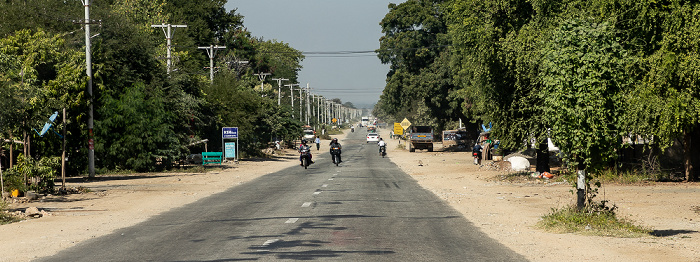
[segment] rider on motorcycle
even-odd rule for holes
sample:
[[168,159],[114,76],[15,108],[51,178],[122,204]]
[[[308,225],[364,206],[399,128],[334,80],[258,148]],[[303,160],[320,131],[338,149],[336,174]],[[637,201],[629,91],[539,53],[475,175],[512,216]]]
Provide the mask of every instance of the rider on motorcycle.
[[303,162],[302,158],[304,156],[300,153],[304,150],[306,150],[307,153],[308,151],[309,159],[309,163],[314,163],[312,160],[311,148],[307,145],[307,141],[306,140],[302,140],[298,150],[300,154],[300,155],[299,159],[301,163],[299,164],[303,166]]
[[338,163],[342,162],[341,157],[341,151],[342,147],[338,141],[338,139],[337,138],[333,138],[329,145],[330,147],[330,151],[331,155],[337,154]]
[[383,141],[383,137],[382,139],[381,137],[377,145],[379,146],[379,153],[383,152],[382,151],[382,147],[386,147],[386,142]]
[[483,150],[482,146],[478,143],[476,143],[473,148],[472,151],[473,156],[475,161],[474,164],[477,165],[481,164],[482,150]]

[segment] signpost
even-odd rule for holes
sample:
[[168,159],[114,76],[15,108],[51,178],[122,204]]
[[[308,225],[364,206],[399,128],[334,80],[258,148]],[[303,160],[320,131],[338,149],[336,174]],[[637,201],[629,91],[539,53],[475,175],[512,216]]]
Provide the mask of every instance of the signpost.
[[403,135],[404,131],[404,129],[401,125],[400,123],[394,123],[394,135],[400,136]]
[[226,142],[225,145],[225,156],[231,158],[231,157],[235,158],[236,156],[236,142]]
[[401,127],[405,130],[409,128],[411,125],[410,121],[406,118],[404,118],[404,120],[400,123]]
[[[238,151],[238,127],[223,127],[222,130],[222,150],[224,153],[224,159],[228,157],[231,157],[235,158],[236,162],[238,159],[238,155],[236,154]],[[226,138],[227,139],[236,139],[236,143],[225,143]],[[231,146],[234,148],[230,148],[234,151],[233,152],[229,152],[229,146]],[[233,155],[229,156],[229,153],[233,153],[231,154]],[[233,144],[234,145],[229,145],[229,144]]]

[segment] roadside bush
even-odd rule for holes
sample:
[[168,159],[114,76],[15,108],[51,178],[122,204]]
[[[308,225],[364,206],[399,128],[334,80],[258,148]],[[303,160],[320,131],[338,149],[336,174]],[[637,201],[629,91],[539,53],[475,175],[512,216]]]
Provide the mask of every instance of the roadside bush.
[[[60,168],[60,157],[41,158],[38,162],[21,154],[18,157],[17,165],[3,173],[6,179],[6,185],[8,190],[18,190],[22,192],[33,190],[39,193],[54,193],[54,181],[58,168]],[[26,180],[32,180],[35,182],[28,181]]]
[[[616,212],[617,206],[613,204],[612,206],[608,205],[608,200],[595,201],[595,199],[601,186],[600,179],[592,180],[589,175],[586,180],[586,198],[584,207],[579,209],[575,206],[569,206],[559,209],[552,209],[551,213],[544,215],[537,226],[545,230],[560,233],[577,233],[587,235],[607,236],[616,237],[639,237],[650,234],[652,230],[648,228],[634,225],[632,222],[624,218],[619,218]],[[576,174],[565,174],[563,178],[575,188],[576,187]],[[593,181],[595,188],[591,187],[591,181]],[[575,189],[570,193],[577,194]]]
[[7,204],[4,200],[0,199],[0,225],[7,224],[20,221],[21,219],[18,218],[10,214],[5,211],[7,208]]
[[617,217],[613,209],[587,209],[577,210],[575,206],[569,206],[559,209],[552,209],[552,212],[544,216],[537,226],[545,230],[558,233],[577,233],[585,235],[591,235],[630,238],[631,237],[640,237],[651,234],[652,230],[645,227],[635,225],[630,221],[626,219]]

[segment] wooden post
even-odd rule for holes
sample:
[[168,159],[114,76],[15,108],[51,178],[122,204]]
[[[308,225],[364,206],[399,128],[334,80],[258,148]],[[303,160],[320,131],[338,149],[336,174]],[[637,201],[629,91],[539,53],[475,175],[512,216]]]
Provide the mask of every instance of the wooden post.
[[66,153],[66,110],[67,109],[63,108],[63,125],[62,132],[63,136],[62,151],[62,168],[61,172],[62,176],[62,189],[65,190],[65,175],[66,165],[65,161]]
[[2,200],[2,194],[4,194],[4,182],[2,172],[2,163],[0,160],[0,200]]

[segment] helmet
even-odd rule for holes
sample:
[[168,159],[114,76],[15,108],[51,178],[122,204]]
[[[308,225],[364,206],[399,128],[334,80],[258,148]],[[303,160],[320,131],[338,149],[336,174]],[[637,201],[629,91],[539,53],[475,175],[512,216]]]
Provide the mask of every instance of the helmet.
[[336,138],[334,138],[333,137],[332,142],[337,143],[338,141],[338,139]]
[[303,140],[302,139],[301,144],[306,145],[307,143],[307,141],[305,140]]

